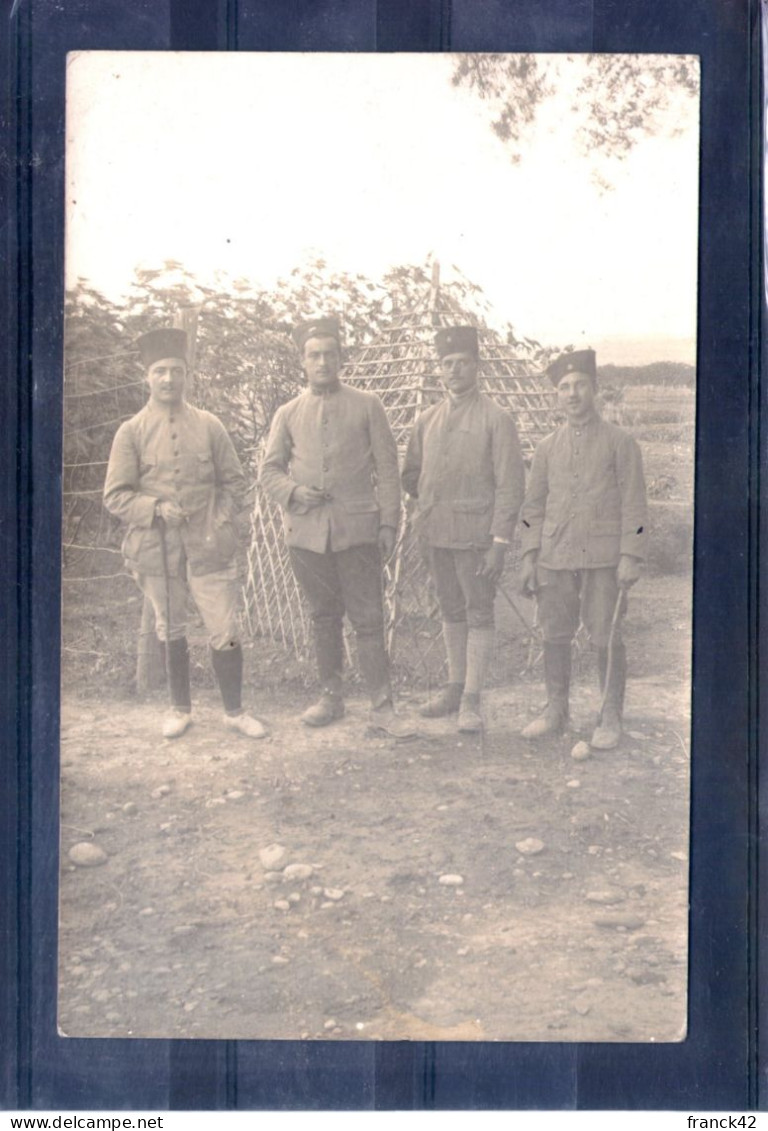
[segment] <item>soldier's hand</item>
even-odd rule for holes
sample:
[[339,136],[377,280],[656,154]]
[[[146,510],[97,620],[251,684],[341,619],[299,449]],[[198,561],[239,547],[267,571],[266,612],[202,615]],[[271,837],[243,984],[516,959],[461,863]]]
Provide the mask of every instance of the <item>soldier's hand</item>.
[[538,589],[537,574],[537,555],[534,553],[528,553],[523,557],[521,565],[519,588],[522,595],[527,597],[531,597],[535,595]]
[[326,496],[324,492],[316,487],[300,485],[294,488],[291,501],[310,509],[320,506],[326,501]]
[[394,552],[396,536],[395,528],[388,526],[381,526],[378,535],[378,543],[380,552],[384,563],[388,562]]
[[483,555],[477,571],[478,576],[486,578],[491,581],[496,582],[502,575],[504,564],[506,545],[495,541]]
[[617,583],[620,589],[629,589],[639,580],[642,572],[642,561],[630,555],[621,555],[617,569]]
[[176,503],[172,501],[162,501],[156,507],[156,513],[163,521],[167,527],[171,528],[181,526],[186,520],[186,516],[182,508]]

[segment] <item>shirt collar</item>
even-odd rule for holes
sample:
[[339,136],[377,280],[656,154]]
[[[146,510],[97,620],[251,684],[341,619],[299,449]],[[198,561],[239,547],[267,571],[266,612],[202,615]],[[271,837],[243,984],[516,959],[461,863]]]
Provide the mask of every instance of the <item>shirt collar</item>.
[[308,391],[311,396],[322,397],[328,397],[337,394],[342,388],[342,381],[337,381],[335,385],[322,389],[316,389],[310,385],[308,385]]

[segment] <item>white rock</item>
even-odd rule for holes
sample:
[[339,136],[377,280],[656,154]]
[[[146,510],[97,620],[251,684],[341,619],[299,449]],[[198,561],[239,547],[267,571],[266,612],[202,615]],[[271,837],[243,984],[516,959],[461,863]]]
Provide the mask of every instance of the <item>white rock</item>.
[[135,802],[130,801],[125,803],[122,807],[122,812],[127,815],[134,815],[139,811]]
[[171,792],[170,785],[165,784],[158,787],[152,791],[150,796],[154,799],[158,799],[165,796]]
[[228,800],[235,801],[240,799],[245,796],[244,792],[239,790],[232,790],[225,795]]
[[259,858],[263,867],[268,870],[274,870],[284,861],[287,854],[286,848],[278,844],[274,843],[267,846],[259,851]]
[[574,745],[571,751],[571,757],[577,761],[584,761],[591,757],[591,750],[589,744],[583,740]]
[[453,874],[447,873],[440,876],[438,882],[443,885],[448,886],[459,886],[463,884],[464,880],[462,876],[458,874]]
[[623,893],[615,889],[600,889],[587,892],[584,898],[589,902],[605,905],[611,905],[620,903],[625,901],[625,897]]
[[277,955],[272,958],[272,963],[276,965],[286,965],[290,963],[290,959],[281,955]]
[[572,779],[566,782],[566,786],[569,788],[575,789],[580,787],[580,781],[577,779]]
[[287,880],[304,880],[309,878],[313,873],[313,868],[311,864],[296,863],[289,865],[283,869],[283,878]]
[[344,895],[344,891],[342,889],[330,888],[325,888],[323,891],[323,895],[329,900],[334,901],[338,901],[342,899]]
[[287,899],[290,904],[295,904],[301,901],[301,894],[297,892],[293,892],[288,895]]
[[97,845],[91,842],[81,842],[76,844],[69,850],[68,857],[74,864],[80,867],[93,867],[105,864],[108,859],[107,854]]
[[273,903],[273,907],[278,910],[285,911],[290,910],[291,904],[286,900],[279,899]]
[[541,853],[544,849],[545,845],[542,841],[536,838],[527,838],[516,843],[515,847],[522,855],[535,855]]

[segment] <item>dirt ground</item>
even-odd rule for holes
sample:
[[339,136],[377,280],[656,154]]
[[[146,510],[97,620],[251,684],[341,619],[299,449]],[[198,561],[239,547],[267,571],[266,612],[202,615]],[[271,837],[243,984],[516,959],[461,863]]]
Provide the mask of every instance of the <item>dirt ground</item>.
[[[267,689],[249,686],[249,705],[270,724],[271,738],[258,743],[223,731],[214,691],[195,689],[195,724],[180,740],[159,738],[163,698],[141,703],[112,688],[68,689],[62,719],[62,850],[59,1025],[69,1035],[237,1038],[673,1041],[686,1035],[690,577],[648,577],[633,592],[625,631],[630,664],[625,737],[619,749],[574,761],[570,748],[589,734],[597,704],[594,672],[585,658],[573,692],[573,730],[558,739],[529,744],[517,734],[543,701],[540,669],[522,679],[516,648],[499,644],[508,671],[485,696],[486,731],[480,740],[457,735],[454,720],[421,720],[416,711],[426,692],[402,690],[400,707],[421,731],[415,740],[398,742],[369,734],[365,701],[356,691],[343,721],[322,731],[307,731],[295,718],[312,693],[273,677]],[[72,864],[68,852],[83,841],[104,850],[107,861],[91,868]],[[516,632],[508,613],[499,635]]]

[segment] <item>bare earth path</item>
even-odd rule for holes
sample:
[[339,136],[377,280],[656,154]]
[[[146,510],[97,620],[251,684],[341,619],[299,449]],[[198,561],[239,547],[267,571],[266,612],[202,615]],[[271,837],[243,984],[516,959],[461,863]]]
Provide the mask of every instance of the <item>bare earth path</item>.
[[[169,743],[157,737],[162,704],[88,697],[65,701],[62,723],[62,858],[59,1026],[68,1035],[248,1038],[675,1041],[684,1037],[686,1000],[688,746],[685,580],[671,578],[636,602],[628,634],[633,672],[627,701],[627,734],[619,750],[574,762],[570,752],[576,738],[587,737],[597,701],[590,681],[576,688],[572,732],[536,746],[517,737],[541,691],[518,681],[487,693],[485,739],[462,739],[451,720],[419,721],[420,737],[403,744],[368,734],[363,700],[351,699],[346,718],[328,730],[309,732],[296,721],[297,698],[279,687],[259,704],[273,731],[261,744],[222,731],[213,692],[197,692],[195,725],[183,738]],[[70,846],[87,840],[105,850],[107,863],[78,868],[67,859]],[[283,848],[273,862],[259,854],[273,844]],[[414,720],[421,692],[403,705]],[[648,625],[665,625],[663,641]]]

